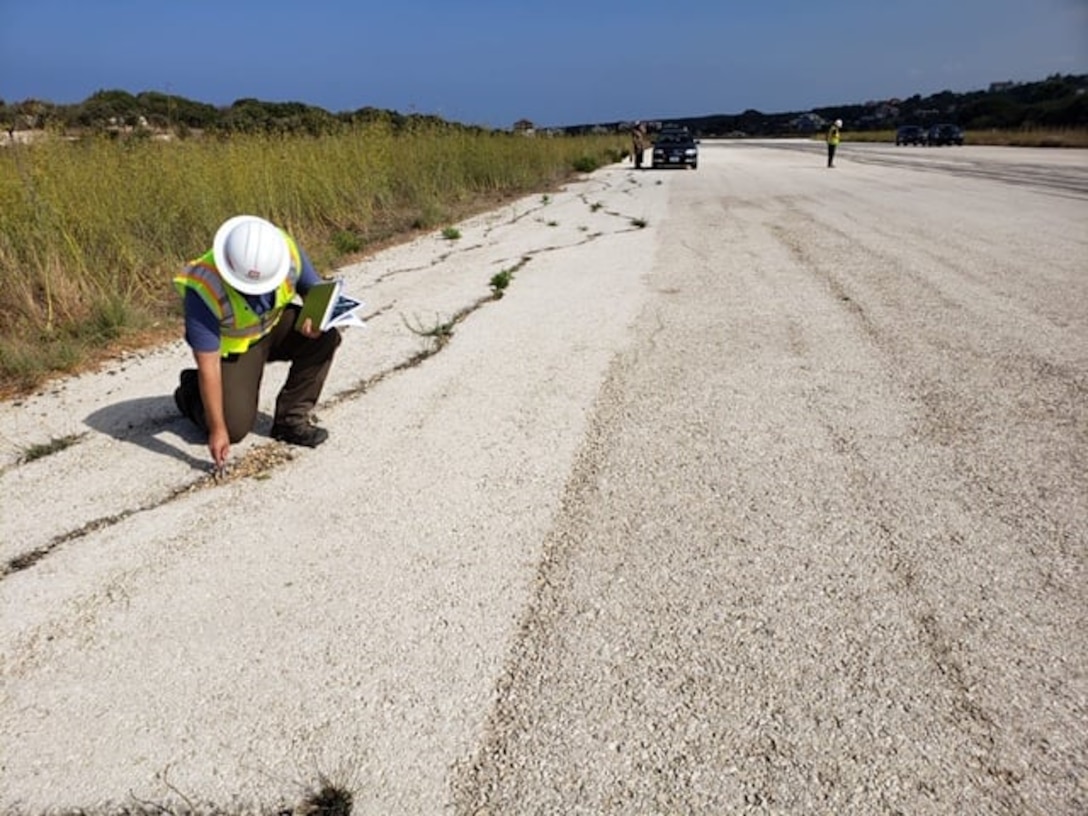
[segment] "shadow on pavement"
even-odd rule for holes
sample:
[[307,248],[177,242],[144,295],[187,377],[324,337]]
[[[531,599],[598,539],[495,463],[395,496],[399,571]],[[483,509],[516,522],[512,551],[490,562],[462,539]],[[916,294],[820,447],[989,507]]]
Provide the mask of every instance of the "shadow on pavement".
[[84,421],[90,428],[119,440],[137,445],[157,454],[174,458],[189,463],[194,469],[208,470],[208,459],[194,457],[190,452],[162,438],[163,431],[178,437],[187,444],[204,445],[206,436],[188,420],[178,414],[172,395],[165,395],[127,400],[111,404],[91,413]]

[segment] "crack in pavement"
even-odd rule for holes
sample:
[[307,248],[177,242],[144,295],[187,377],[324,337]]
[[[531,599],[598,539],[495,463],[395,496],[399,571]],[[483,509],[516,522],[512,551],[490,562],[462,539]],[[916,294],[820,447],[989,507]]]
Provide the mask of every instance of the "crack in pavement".
[[[34,566],[59,548],[93,533],[119,524],[137,515],[163,507],[188,494],[245,478],[261,478],[295,458],[288,447],[278,442],[269,442],[250,449],[224,473],[210,472],[176,487],[157,498],[119,512],[89,520],[78,527],[59,534],[40,546],[12,557],[0,567],[0,581]],[[361,396],[384,380],[402,371],[416,367],[446,348],[452,337],[452,330],[439,337],[431,337],[433,342],[427,347],[399,362],[368,377],[322,401],[317,410],[324,410]],[[524,268],[532,258],[543,254],[581,247],[607,235],[615,235],[641,230],[642,226],[631,226],[611,233],[596,232],[584,235],[580,240],[565,244],[552,244],[522,253],[511,266],[506,266],[510,259],[499,263],[512,274]],[[450,327],[462,323],[489,302],[501,299],[503,292],[499,291],[478,299],[457,311],[444,325]],[[441,254],[438,258],[426,266],[393,270],[380,277],[378,281],[410,271],[424,271],[442,263],[458,252],[467,252],[480,247],[476,245]],[[364,316],[369,319],[390,311],[394,305],[388,304]],[[548,205],[528,210],[503,224],[510,224]],[[631,219],[624,214],[603,210],[609,216]],[[131,435],[140,428],[133,428]]]

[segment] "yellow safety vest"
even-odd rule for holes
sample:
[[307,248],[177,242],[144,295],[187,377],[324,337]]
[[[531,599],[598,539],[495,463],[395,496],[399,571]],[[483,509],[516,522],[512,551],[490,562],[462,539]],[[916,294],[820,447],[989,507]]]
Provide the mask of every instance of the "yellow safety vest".
[[194,290],[209,307],[220,323],[220,352],[223,357],[243,353],[253,344],[269,333],[276,325],[285,307],[294,299],[297,282],[301,273],[301,257],[297,244],[285,233],[291,257],[291,266],[285,279],[277,288],[273,308],[261,315],[257,315],[240,292],[227,284],[219,273],[211,250],[188,264],[182,274],[174,278],[174,285],[182,298],[190,288]]

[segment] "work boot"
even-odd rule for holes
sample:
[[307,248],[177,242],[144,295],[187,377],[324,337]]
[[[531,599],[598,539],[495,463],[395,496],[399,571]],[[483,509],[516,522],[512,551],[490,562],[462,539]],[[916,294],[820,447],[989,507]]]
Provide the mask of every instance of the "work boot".
[[271,429],[271,438],[293,445],[314,448],[326,441],[329,433],[323,428],[317,426],[310,421],[297,424],[274,424]]
[[180,374],[180,383],[174,394],[174,400],[179,412],[202,430],[207,430],[203,407],[199,389],[198,373],[196,369],[184,369]]

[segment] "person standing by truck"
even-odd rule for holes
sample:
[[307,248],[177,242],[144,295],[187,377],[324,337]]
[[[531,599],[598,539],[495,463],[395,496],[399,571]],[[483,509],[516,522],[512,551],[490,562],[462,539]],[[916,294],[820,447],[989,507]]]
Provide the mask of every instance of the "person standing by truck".
[[647,146],[647,135],[645,125],[640,121],[636,121],[632,129],[632,152],[635,168],[639,170],[642,166],[644,152]]

